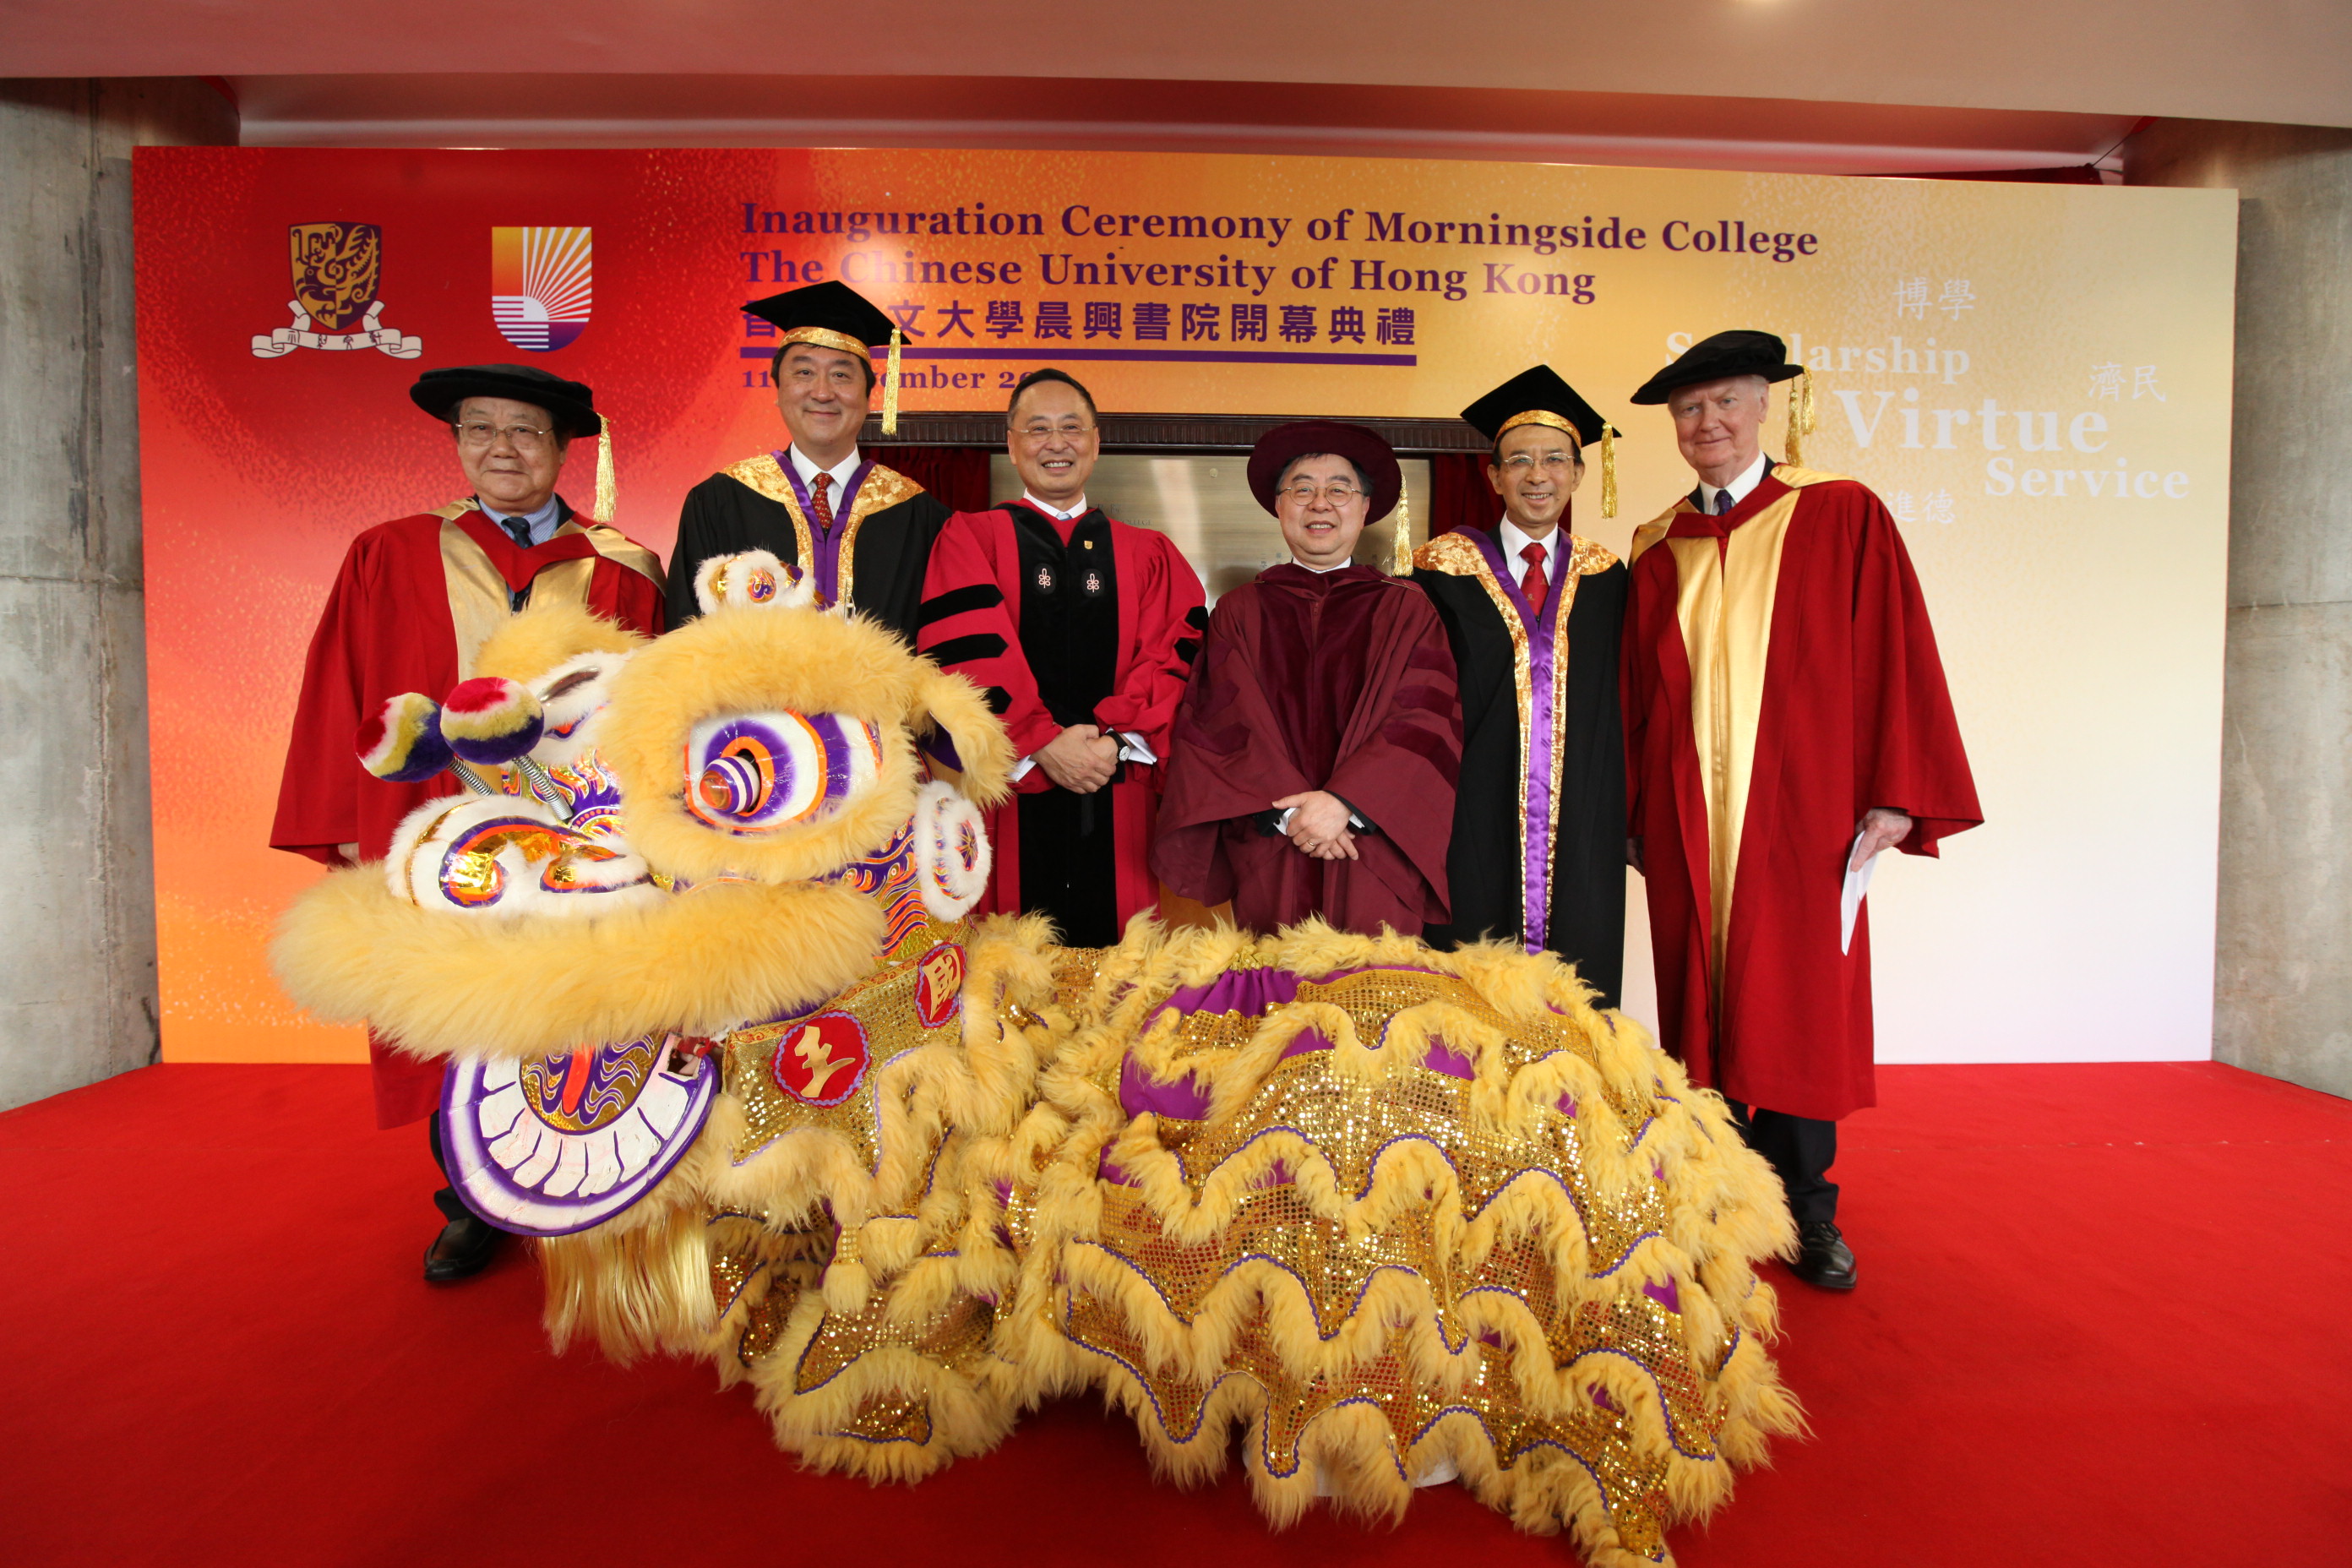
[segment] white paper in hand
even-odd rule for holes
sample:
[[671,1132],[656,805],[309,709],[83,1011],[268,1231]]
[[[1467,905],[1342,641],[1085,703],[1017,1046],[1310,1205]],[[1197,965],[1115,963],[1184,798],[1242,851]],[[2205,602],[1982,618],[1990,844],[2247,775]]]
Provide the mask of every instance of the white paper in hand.
[[[1849,868],[1844,875],[1842,900],[1842,953],[1849,953],[1857,916],[1879,857],[1874,855],[1858,870]],[[1847,855],[1847,866],[1851,868],[1854,852],[1861,847],[1863,834],[1859,829]]]

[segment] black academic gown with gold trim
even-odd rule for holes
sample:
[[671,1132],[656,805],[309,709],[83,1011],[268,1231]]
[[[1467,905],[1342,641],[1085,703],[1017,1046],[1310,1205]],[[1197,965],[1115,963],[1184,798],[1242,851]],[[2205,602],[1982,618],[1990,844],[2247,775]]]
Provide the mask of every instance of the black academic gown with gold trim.
[[1625,891],[1625,785],[1618,666],[1628,572],[1610,551],[1574,534],[1540,616],[1533,611],[1488,530],[1439,535],[1417,551],[1413,581],[1427,594],[1446,629],[1458,672],[1465,740],[1448,861],[1452,918],[1425,929],[1425,938],[1443,949],[1483,937],[1520,941],[1531,950],[1548,949],[1573,963],[1606,1005],[1616,1005],[1622,982]]
[[668,611],[673,626],[698,616],[693,577],[703,560],[759,548],[814,574],[826,603],[845,602],[913,643],[930,552],[950,510],[914,481],[880,464],[866,463],[853,497],[835,500],[835,523],[827,536],[812,526],[808,505],[786,454],[770,453],[738,462],[698,484],[688,493],[669,567]]

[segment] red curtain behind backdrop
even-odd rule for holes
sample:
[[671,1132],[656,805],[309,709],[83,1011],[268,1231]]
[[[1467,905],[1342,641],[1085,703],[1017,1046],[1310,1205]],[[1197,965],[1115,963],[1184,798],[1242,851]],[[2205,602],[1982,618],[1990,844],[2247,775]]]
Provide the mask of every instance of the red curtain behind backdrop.
[[982,510],[991,506],[990,481],[991,449],[982,447],[876,446],[866,448],[868,457],[916,481],[955,511]]
[[1486,480],[1486,456],[1475,453],[1441,453],[1431,455],[1432,497],[1431,537],[1459,530],[1489,528],[1500,519],[1503,510],[1500,498]]

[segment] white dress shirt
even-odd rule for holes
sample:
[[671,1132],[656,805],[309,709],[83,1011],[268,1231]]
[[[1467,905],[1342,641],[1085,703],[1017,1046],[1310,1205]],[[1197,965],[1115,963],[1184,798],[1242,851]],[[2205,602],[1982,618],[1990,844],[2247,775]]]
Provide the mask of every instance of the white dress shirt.
[[1570,536],[1563,528],[1556,526],[1547,537],[1538,540],[1521,529],[1506,515],[1498,526],[1497,542],[1508,564],[1512,580],[1516,583],[1523,581],[1527,563],[1523,552],[1529,544],[1541,545],[1545,552],[1543,566],[1548,585],[1557,585],[1563,542]]
[[529,540],[531,546],[541,545],[553,537],[562,521],[560,502],[551,495],[543,505],[528,514],[508,514],[484,505],[483,509],[487,517],[503,528],[509,519],[524,521],[529,525]]
[[[1721,489],[1729,493],[1735,507],[1743,502],[1759,483],[1765,472],[1767,459],[1761,451],[1746,470]],[[1699,487],[1701,494],[1701,510],[1709,514],[1716,513],[1717,488],[1708,485],[1702,480]]]
[[1044,513],[1061,521],[1073,521],[1085,515],[1090,509],[1083,493],[1077,498],[1073,508],[1066,510],[1045,501],[1024,490],[1022,500]]
[[794,445],[788,449],[788,456],[803,485],[814,496],[815,476],[821,473],[828,473],[834,481],[829,488],[828,504],[837,521],[846,510],[849,504],[848,486],[857,472],[862,455],[854,448],[844,461],[831,468],[821,468]]

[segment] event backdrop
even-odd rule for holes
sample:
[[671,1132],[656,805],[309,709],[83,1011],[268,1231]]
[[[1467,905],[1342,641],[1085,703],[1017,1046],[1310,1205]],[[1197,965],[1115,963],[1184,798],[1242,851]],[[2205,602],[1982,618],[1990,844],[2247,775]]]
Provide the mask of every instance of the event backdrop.
[[[1928,863],[1891,857],[1872,894],[1883,1059],[2195,1058],[2210,1054],[2235,209],[2231,193],[1391,161],[1014,153],[634,151],[562,153],[140,149],[135,164],[140,357],[163,1052],[168,1059],[356,1059],[359,1037],[305,1019],[268,978],[264,948],[276,914],[318,871],[265,847],[303,650],[339,558],[356,531],[463,492],[450,442],[404,395],[420,369],[482,361],[526,361],[593,384],[614,426],[623,529],[667,552],[683,491],[718,466],[783,442],[761,375],[772,342],[737,306],[802,280],[845,279],[903,321],[908,408],[992,409],[1024,369],[1066,363],[1118,411],[1446,417],[1509,373],[1548,360],[1621,426],[1624,515],[1604,521],[1588,481],[1575,526],[1615,547],[1691,484],[1664,416],[1625,395],[1695,337],[1731,326],[1780,331],[1819,375],[1822,415],[1809,464],[1864,478],[1894,507],[1924,582],[1989,820]],[[1628,1005],[1647,1012],[1646,947],[1635,918]]]

